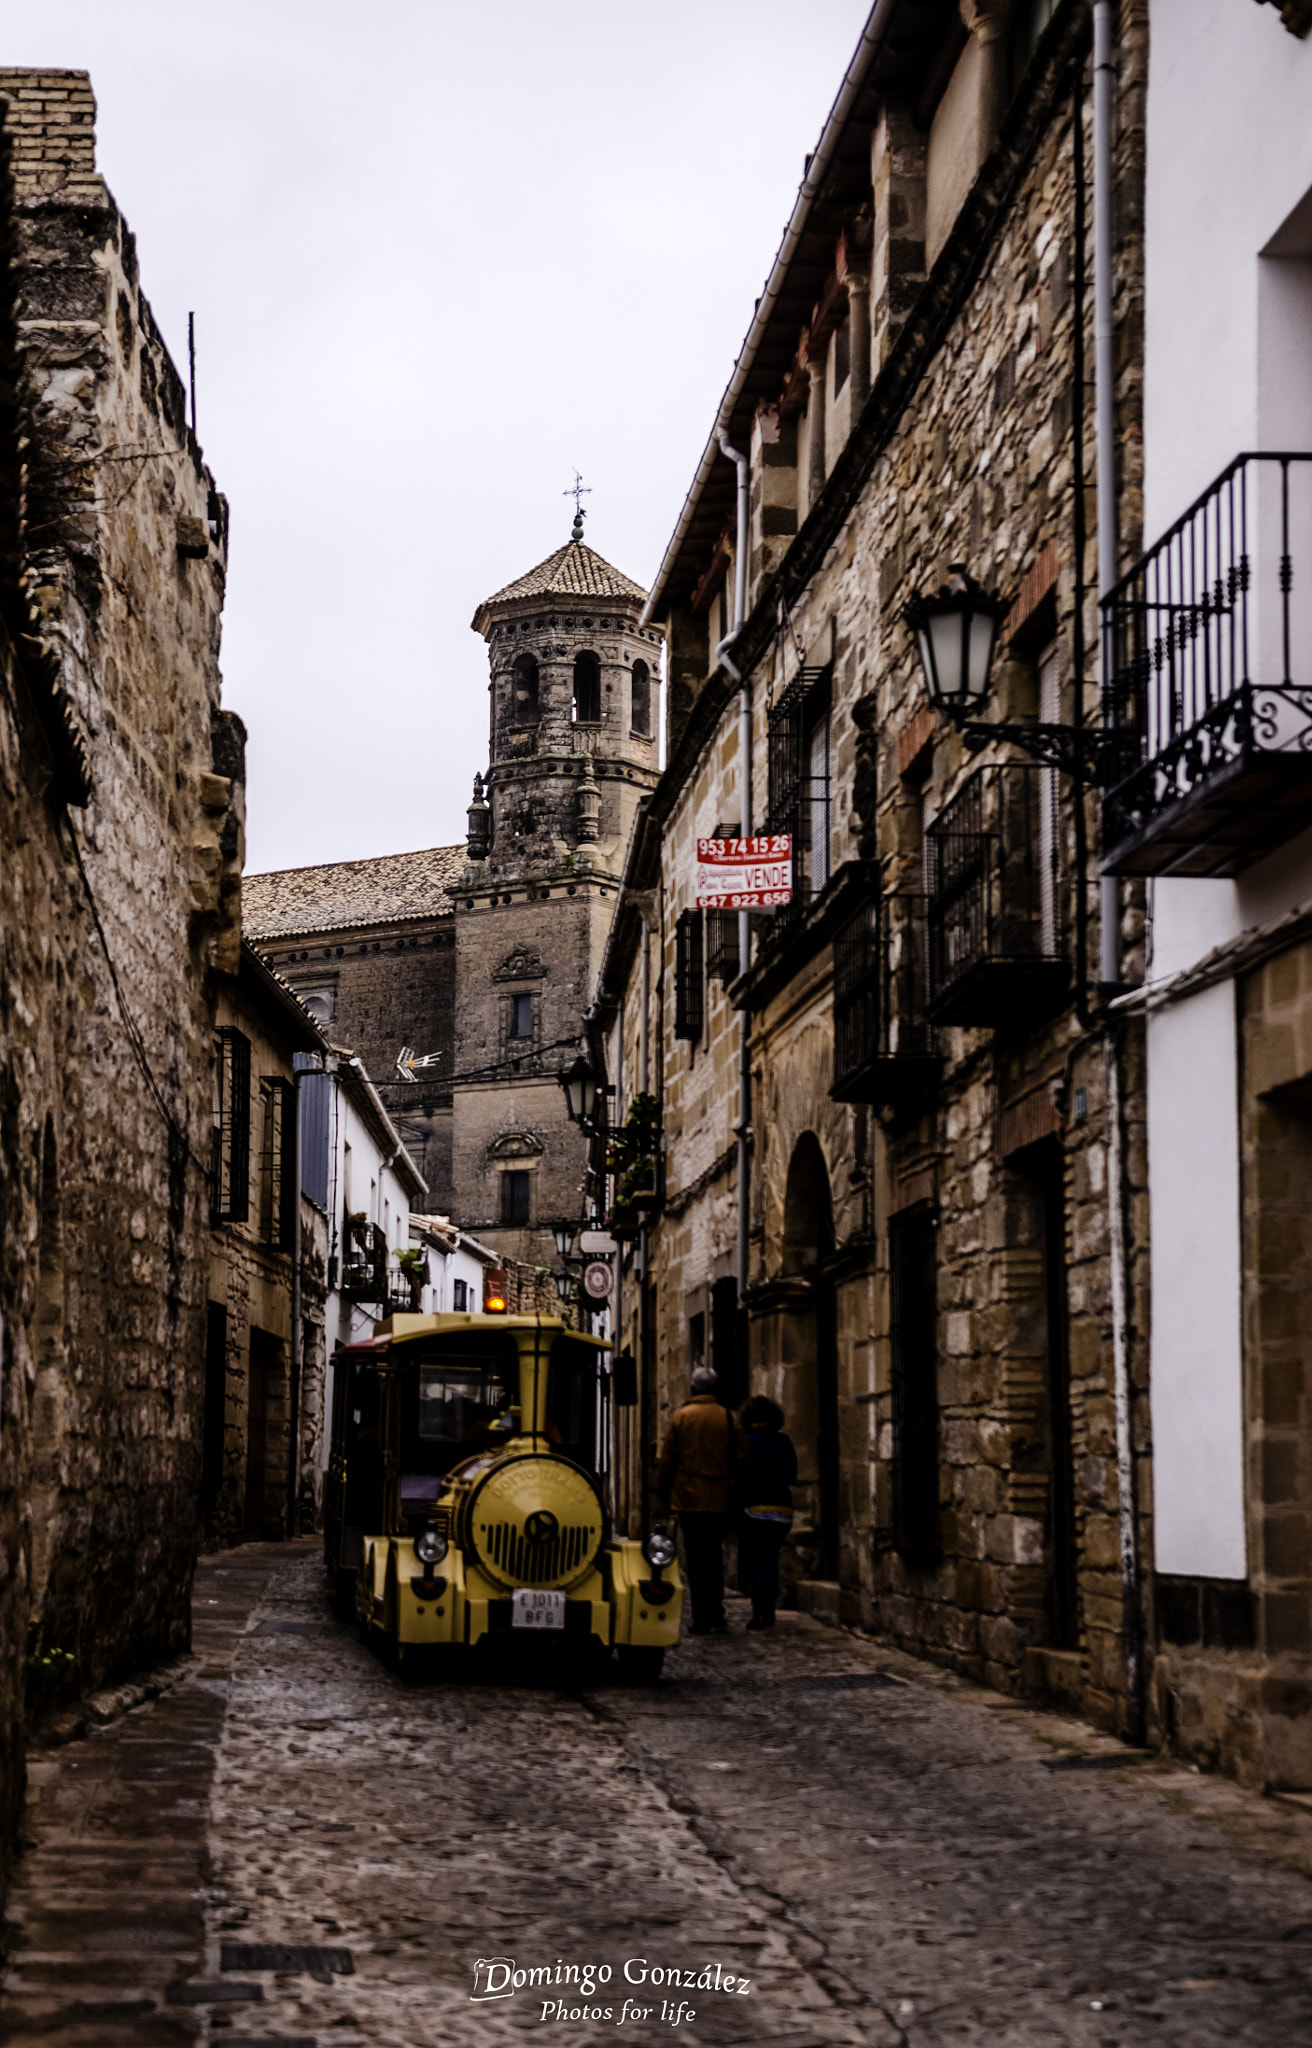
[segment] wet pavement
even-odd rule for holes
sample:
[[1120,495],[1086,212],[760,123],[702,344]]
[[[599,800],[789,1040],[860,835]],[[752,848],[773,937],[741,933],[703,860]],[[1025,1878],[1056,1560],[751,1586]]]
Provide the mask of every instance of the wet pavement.
[[966,2044],[1289,2048],[1312,2039],[1312,1813],[1126,1750],[1075,1722],[1043,1714],[801,1616],[784,1616],[776,1633],[686,1641],[656,1688],[569,1690],[546,1680],[404,1678],[381,1663],[331,1611],[316,1551],[303,1544],[247,1548],[203,1561],[197,1576],[194,1659],[174,1691],[82,1741],[35,1758],[26,1850],[11,1897],[0,2039],[16,2048],[164,2043],[402,2048],[494,2043],[682,2040],[757,2048]]

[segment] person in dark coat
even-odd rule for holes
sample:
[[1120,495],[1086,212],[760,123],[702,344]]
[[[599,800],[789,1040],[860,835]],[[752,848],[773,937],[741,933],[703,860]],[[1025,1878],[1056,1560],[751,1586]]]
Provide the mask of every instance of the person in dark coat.
[[718,1400],[718,1379],[712,1369],[698,1364],[691,1374],[691,1399],[674,1413],[658,1463],[655,1488],[664,1509],[677,1513],[683,1539],[691,1613],[691,1634],[728,1633],[724,1604],[723,1545],[728,1528],[731,1482],[740,1454],[739,1435],[730,1411]]
[[792,1522],[791,1488],[798,1472],[795,1448],[783,1428],[783,1410],[765,1396],[756,1396],[744,1406],[736,1492],[742,1504],[739,1525],[739,1537],[746,1587],[752,1602],[751,1630],[774,1627],[778,1591],[780,1554]]

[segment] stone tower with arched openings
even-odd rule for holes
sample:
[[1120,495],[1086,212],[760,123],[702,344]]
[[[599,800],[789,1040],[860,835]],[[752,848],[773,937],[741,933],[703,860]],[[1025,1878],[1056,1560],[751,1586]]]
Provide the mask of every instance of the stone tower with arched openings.
[[646,593],[586,545],[577,519],[571,539],[543,562],[479,606],[472,626],[487,642],[491,674],[489,768],[477,781],[469,815],[468,864],[451,894],[456,910],[456,1011],[453,1065],[453,1176],[464,1225],[507,1256],[556,1264],[551,1224],[581,1218],[586,1142],[568,1119],[557,1077],[581,1041],[584,1013],[592,1002],[638,802],[657,782],[660,634],[638,624]]

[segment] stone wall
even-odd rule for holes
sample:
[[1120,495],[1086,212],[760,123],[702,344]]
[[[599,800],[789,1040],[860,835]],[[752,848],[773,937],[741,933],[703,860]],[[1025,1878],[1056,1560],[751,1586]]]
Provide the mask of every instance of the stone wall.
[[36,1703],[184,1647],[197,1530],[212,1072],[210,966],[236,960],[242,835],[241,728],[219,709],[218,654],[228,515],[186,422],[183,391],[140,288],[133,239],[93,166],[93,98],[85,73],[2,71],[0,86],[12,154],[0,170],[0,498],[2,502],[0,735],[0,1179],[5,1189],[0,1250],[0,1828],[10,1834],[22,1799],[23,1665],[30,1629],[40,1633],[31,1678]]
[[[1138,1500],[1129,1504],[1142,1559],[1151,1557],[1146,1399],[1146,1164],[1141,1027],[1096,1021],[1096,855],[1079,880],[1076,804],[1070,781],[1022,784],[1050,807],[1054,971],[1046,994],[1017,991],[996,1027],[941,1022],[937,1087],[921,1098],[834,1099],[834,935],[882,891],[924,902],[925,830],[975,775],[1033,776],[1022,755],[995,743],[978,752],[928,706],[904,607],[960,563],[1011,603],[986,717],[1039,716],[1041,655],[1057,722],[1092,714],[1096,628],[1091,386],[1082,395],[1085,547],[1077,578],[1073,433],[1074,145],[1069,60],[1086,55],[1087,12],[1061,6],[992,142],[972,141],[976,164],[925,268],[927,150],[903,113],[886,109],[870,138],[871,187],[858,196],[780,389],[759,398],[753,454],[753,608],[734,657],[751,678],[754,821],[769,807],[770,709],[803,667],[829,691],[827,876],[810,911],[758,945],[751,976],[732,995],[752,1008],[751,1376],[783,1404],[802,1457],[794,1548],[799,1597],[1002,1686],[1058,1692],[1106,1722],[1133,1726],[1138,1702],[1126,1695],[1136,1623],[1121,1582],[1115,1365],[1119,1333],[1129,1351]],[[666,1040],[666,1189],[697,1188],[695,1201],[652,1232],[659,1403],[680,1394],[694,1288],[733,1243],[734,1175],[714,1176],[736,1116],[733,1064],[693,1061]],[[679,565],[670,601],[673,763],[652,804],[659,818],[665,1033],[671,1012],[672,923],[689,899],[690,839],[718,812],[736,817],[731,679],[697,670],[696,615],[718,588],[724,545],[708,536],[702,556]],[[1118,550],[1128,560],[1139,542],[1139,243],[1146,10],[1121,8],[1116,107]],[[915,1541],[902,1520],[904,1394],[895,1392],[891,1247],[920,1217],[932,1232],[929,1390],[932,1434]],[[867,298],[853,267],[863,232],[873,253],[869,400],[850,415],[831,402],[822,460],[803,433],[796,450],[797,538],[762,513],[787,504],[785,419],[796,416],[803,369],[818,420],[832,370],[843,277],[853,310]],[[1142,902],[1134,884],[1122,890],[1126,980],[1142,970]],[[1127,1326],[1113,1328],[1112,1225],[1127,1240]],[[1091,98],[1086,67],[1079,142],[1091,177]],[[1096,847],[1097,809],[1087,791],[1080,823]],[[1091,363],[1092,291],[1084,299],[1085,364]],[[635,1005],[636,959],[625,967],[624,1007]],[[1108,1089],[1113,1071],[1123,1108],[1113,1130]]]
[[[308,932],[291,940],[256,938],[265,956],[309,1004],[331,1041],[352,1051],[362,1060],[429,1189],[425,1202],[434,1213],[453,1213],[456,1198],[452,1174],[451,1090],[455,1004],[455,919],[449,914],[392,925]],[[395,1062],[406,1044],[417,1056],[440,1055],[438,1065],[419,1070],[412,1084],[398,1079]]]

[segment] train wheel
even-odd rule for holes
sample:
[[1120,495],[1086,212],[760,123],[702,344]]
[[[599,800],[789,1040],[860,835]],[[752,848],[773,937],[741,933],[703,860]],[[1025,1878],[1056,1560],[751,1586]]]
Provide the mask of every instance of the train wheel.
[[658,1682],[662,1673],[665,1651],[663,1647],[619,1645],[616,1650],[620,1682],[633,1685],[652,1685]]

